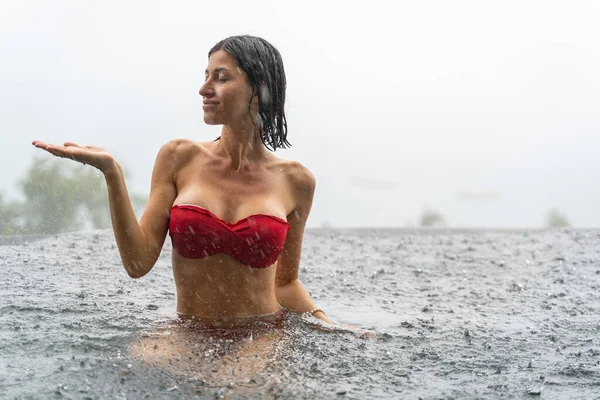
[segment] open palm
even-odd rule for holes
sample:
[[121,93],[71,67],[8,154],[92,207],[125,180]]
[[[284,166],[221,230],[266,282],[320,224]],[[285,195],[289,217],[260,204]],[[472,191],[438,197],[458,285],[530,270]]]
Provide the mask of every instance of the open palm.
[[50,144],[45,142],[35,140],[32,143],[35,147],[40,148],[56,156],[64,158],[68,158],[81,163],[91,165],[103,171],[112,164],[114,163],[114,158],[106,149],[96,146],[81,146],[72,142],[65,142],[63,146]]

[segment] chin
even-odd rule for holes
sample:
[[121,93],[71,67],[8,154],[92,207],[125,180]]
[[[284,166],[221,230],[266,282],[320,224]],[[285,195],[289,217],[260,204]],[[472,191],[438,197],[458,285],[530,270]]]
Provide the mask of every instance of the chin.
[[204,120],[205,124],[210,125],[218,125],[222,123],[218,121],[213,117],[211,116],[207,116],[205,113],[204,118]]

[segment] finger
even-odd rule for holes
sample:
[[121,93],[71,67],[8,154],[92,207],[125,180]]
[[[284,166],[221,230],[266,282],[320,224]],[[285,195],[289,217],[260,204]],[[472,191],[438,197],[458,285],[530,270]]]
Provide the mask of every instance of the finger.
[[77,147],[52,146],[46,150],[57,156],[64,158],[68,158],[81,163],[85,165],[89,164],[91,165],[95,165],[93,159],[90,159],[90,153]]
[[65,155],[65,148],[61,146],[51,145],[47,144],[40,148],[42,148],[48,152],[56,156],[64,157]]
[[42,148],[46,147],[48,144],[42,141],[34,140],[32,143],[35,147]]
[[80,161],[76,152],[75,149],[70,148],[66,148],[62,146],[61,146],[50,145],[45,148],[45,150],[56,156],[64,158],[68,158],[72,159],[76,161]]
[[77,144],[73,142],[64,142],[64,146],[67,147],[82,147]]
[[63,158],[70,158],[74,160],[79,161],[73,151],[66,148],[62,146],[53,145],[43,142],[39,141],[35,141],[34,146],[42,149],[56,156]]
[[53,146],[53,145],[43,142],[37,142],[37,143],[33,145],[36,147],[45,150],[49,150],[47,149]]

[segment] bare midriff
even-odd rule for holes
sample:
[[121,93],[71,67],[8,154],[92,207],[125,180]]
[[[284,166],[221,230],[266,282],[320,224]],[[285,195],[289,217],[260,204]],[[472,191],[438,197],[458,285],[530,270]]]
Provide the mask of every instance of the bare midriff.
[[275,280],[276,264],[266,268],[253,268],[242,264],[232,257],[222,254],[217,254],[201,259],[193,259],[182,257],[173,250],[172,260],[174,277],[177,290],[177,311],[181,316],[205,318],[234,318],[265,315],[277,312],[280,308],[275,293]]

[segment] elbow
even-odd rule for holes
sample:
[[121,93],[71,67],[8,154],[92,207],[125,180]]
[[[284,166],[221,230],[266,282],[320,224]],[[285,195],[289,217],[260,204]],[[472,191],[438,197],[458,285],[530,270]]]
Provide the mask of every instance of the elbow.
[[123,263],[126,271],[130,278],[138,279],[144,276],[152,269],[152,265],[148,266],[140,262],[133,261],[129,263]]
[[140,273],[136,271],[127,270],[127,272],[130,278],[134,279],[138,279],[144,276],[145,275],[144,273]]
[[275,281],[275,285],[276,289],[284,289],[295,283],[299,281],[299,279],[297,278],[283,278],[276,277]]
[[297,294],[296,292],[298,287],[297,282],[300,282],[296,279],[293,280],[277,281],[275,287],[275,293],[278,300],[282,305],[295,298]]

